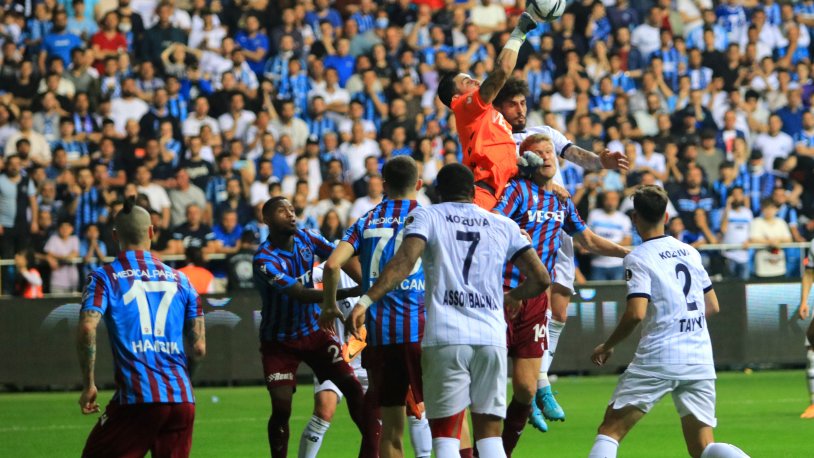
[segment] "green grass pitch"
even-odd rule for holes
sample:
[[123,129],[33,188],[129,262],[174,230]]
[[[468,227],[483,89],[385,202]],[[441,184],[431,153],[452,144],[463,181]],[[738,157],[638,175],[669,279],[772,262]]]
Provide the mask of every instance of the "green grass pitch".
[[[807,404],[804,371],[759,372],[749,375],[738,373],[721,373],[718,382],[718,427],[715,433],[718,440],[735,444],[754,457],[814,457],[814,420],[802,420],[798,417]],[[97,416],[83,418],[76,403],[79,393],[0,394],[0,456],[20,458],[78,456]],[[270,403],[263,387],[245,387],[241,388],[207,388],[195,390],[198,401],[192,457],[253,457],[268,456],[266,425]],[[560,393],[558,397],[567,414],[567,422],[552,424],[548,433],[543,434],[527,427],[515,452],[514,457],[587,457],[606,403],[615,385],[616,377],[562,377],[554,387]],[[655,407],[624,441],[620,449],[620,457],[686,457],[678,418],[669,396]],[[321,457],[355,457],[360,438],[341,404],[338,413],[324,440]],[[300,433],[310,417],[312,406],[311,385],[302,385],[296,394],[291,426],[290,456],[295,456]],[[112,393],[106,391],[99,397],[102,405],[106,404]],[[408,441],[407,457],[412,454]]]

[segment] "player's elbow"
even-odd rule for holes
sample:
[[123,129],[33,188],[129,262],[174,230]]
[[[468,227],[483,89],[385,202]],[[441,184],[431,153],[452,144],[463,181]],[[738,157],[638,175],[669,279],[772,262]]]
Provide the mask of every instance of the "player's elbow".
[[323,273],[329,272],[333,273],[338,274],[342,267],[341,263],[334,256],[330,256],[324,265]]

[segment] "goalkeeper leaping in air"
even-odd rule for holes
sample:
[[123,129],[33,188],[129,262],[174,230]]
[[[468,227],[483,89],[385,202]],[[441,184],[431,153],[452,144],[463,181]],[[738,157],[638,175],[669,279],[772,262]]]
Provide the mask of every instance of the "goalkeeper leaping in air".
[[[474,203],[488,211],[492,210],[499,200],[508,181],[518,174],[518,160],[515,141],[512,137],[512,128],[502,115],[492,106],[492,102],[512,73],[516,64],[519,49],[523,43],[528,32],[536,28],[537,24],[529,14],[524,12],[520,17],[517,25],[497,58],[493,72],[481,83],[465,73],[451,74],[442,77],[437,90],[439,100],[454,111],[460,141],[463,151],[463,163],[473,171],[475,178],[475,198]],[[541,165],[539,156],[531,154],[518,159],[522,165],[529,165],[533,170]]]

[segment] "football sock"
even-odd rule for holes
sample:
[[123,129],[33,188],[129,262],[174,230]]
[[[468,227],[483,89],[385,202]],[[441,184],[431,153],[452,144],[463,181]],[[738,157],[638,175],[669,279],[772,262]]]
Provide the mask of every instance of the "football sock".
[[324,420],[314,415],[311,418],[301,436],[298,453],[298,458],[316,458],[317,454],[319,450],[324,436],[330,426],[330,422]]
[[481,439],[476,442],[476,446],[480,456],[486,458],[504,458],[508,455],[504,452],[502,437],[489,437],[487,438]]
[[595,442],[589,454],[589,458],[616,458],[619,444],[616,440],[606,435],[598,434],[595,439]]
[[460,458],[473,458],[474,456],[474,449],[472,448],[465,448],[467,449],[463,449],[459,450]]
[[[511,456],[512,452],[517,444],[531,412],[531,405],[518,402],[514,397],[506,410],[506,416],[503,426],[502,441],[506,456]],[[481,456],[492,456],[483,454],[483,449],[478,445]]]
[[420,420],[412,416],[408,416],[411,443],[417,458],[421,458],[430,457],[432,450],[432,438],[428,420],[427,420],[425,412]]
[[437,458],[457,458],[460,456],[464,456],[459,452],[460,440],[458,439],[447,437],[438,437],[432,439],[433,449]]
[[725,443],[711,443],[706,447],[701,455],[701,458],[750,458],[743,451],[733,445]]
[[551,319],[548,325],[548,351],[544,353],[541,369],[541,373],[548,374],[551,365],[557,348],[559,338],[566,323]]
[[810,398],[811,404],[814,404],[814,350],[809,348],[807,351],[807,371],[806,369],[808,383],[808,387]]

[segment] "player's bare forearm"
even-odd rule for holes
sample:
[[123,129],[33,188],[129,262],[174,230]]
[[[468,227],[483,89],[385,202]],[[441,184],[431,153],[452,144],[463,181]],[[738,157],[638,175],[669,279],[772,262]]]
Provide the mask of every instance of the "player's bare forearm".
[[188,368],[190,375],[194,375],[199,368],[202,360],[205,356],[206,352],[205,327],[205,320],[202,315],[191,320],[186,320],[184,326],[184,333],[187,344],[191,349],[191,353],[188,358]]
[[98,324],[101,317],[101,313],[94,310],[81,311],[78,331],[77,344],[76,348],[81,370],[83,387],[87,388],[95,385],[95,365],[97,346],[96,337]]
[[322,308],[333,308],[336,304],[336,296],[342,268],[353,256],[353,247],[346,242],[340,242],[336,248],[331,254],[324,266],[323,273],[323,283],[324,299],[322,303]]
[[516,287],[509,291],[509,296],[518,301],[528,299],[539,296],[550,286],[551,280],[549,272],[542,263],[534,249],[526,249],[521,255],[514,260],[514,264],[518,267],[525,280]]
[[811,266],[807,266],[804,273],[802,278],[801,289],[801,305],[807,305],[809,296],[811,289],[813,283],[814,285],[814,268],[811,268]]
[[495,63],[495,69],[488,76],[479,89],[482,101],[486,104],[491,104],[510,76],[513,71],[516,64],[518,55],[517,51],[504,47],[501,51]]
[[407,237],[391,261],[386,265],[379,278],[371,288],[366,293],[369,298],[374,302],[381,300],[384,296],[406,278],[413,268],[426,247],[426,243],[423,239],[416,237]]
[[362,273],[361,264],[358,257],[352,257],[343,265],[342,270],[353,280],[358,284],[362,284]]
[[578,146],[571,144],[563,153],[563,157],[567,160],[576,164],[588,171],[597,171],[603,169],[599,154],[586,150]]
[[610,241],[592,232],[590,229],[586,228],[584,231],[574,236],[575,239],[588,251],[593,254],[611,257],[623,258],[631,251],[629,249]]
[[648,298],[634,297],[627,300],[627,308],[620,321],[610,337],[605,341],[604,345],[605,349],[609,350],[613,348],[629,336],[643,319],[645,315],[648,302]]
[[719,313],[719,303],[715,290],[711,289],[704,294],[705,308],[705,316],[708,317],[713,315]]

